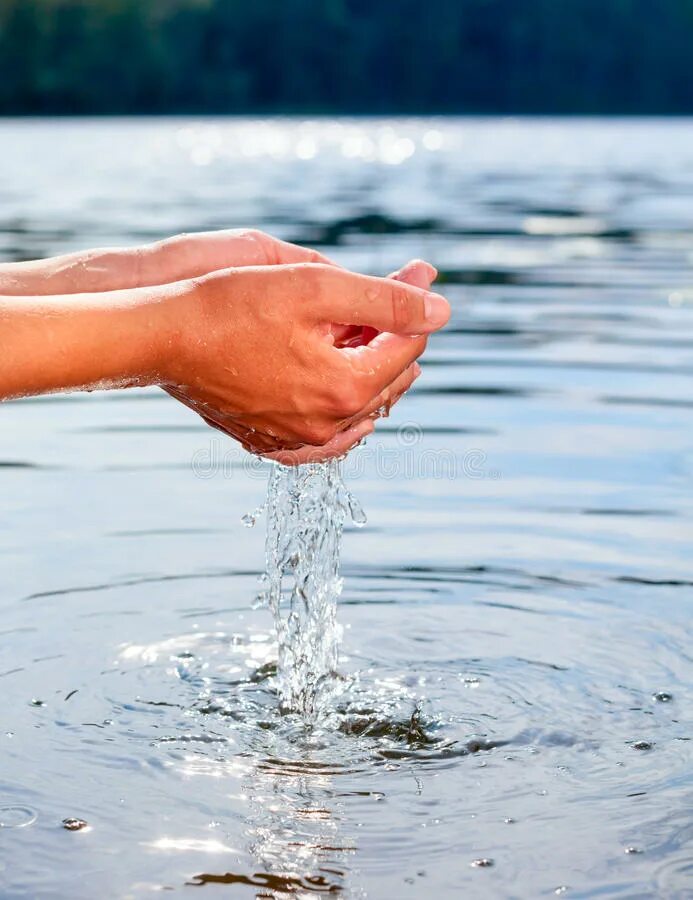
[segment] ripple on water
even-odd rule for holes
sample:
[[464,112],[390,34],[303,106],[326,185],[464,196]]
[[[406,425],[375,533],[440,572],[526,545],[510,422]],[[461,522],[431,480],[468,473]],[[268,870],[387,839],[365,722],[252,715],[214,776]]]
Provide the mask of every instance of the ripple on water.
[[0,808],[0,828],[22,828],[27,827],[35,823],[38,817],[37,813],[29,807],[19,806],[6,806]]
[[[685,123],[438,121],[237,121],[2,123],[3,165],[14,188],[3,200],[6,258],[74,250],[98,236],[125,244],[227,220],[230,196],[247,219],[281,226],[288,240],[312,234],[346,267],[380,274],[407,258],[432,253],[454,306],[450,326],[431,341],[423,378],[406,402],[407,430],[395,415],[354,461],[373,526],[345,541],[345,591],[339,617],[348,634],[330,720],[311,728],[277,710],[277,655],[268,614],[250,610],[262,557],[256,534],[233,523],[258,501],[258,486],[239,476],[240,459],[215,443],[199,479],[184,477],[205,433],[156,390],[40,398],[3,407],[3,606],[7,629],[0,675],[7,721],[0,735],[4,805],[38,812],[45,827],[24,828],[25,812],[6,818],[17,896],[99,896],[101,874],[92,861],[112,858],[113,894],[140,894],[139,879],[182,892],[185,881],[231,895],[319,896],[330,893],[379,897],[592,896],[691,897],[691,811],[690,491],[691,293],[690,289],[692,128]],[[295,159],[259,158],[249,180],[246,151],[259,141],[270,149],[305,138],[315,142],[318,178],[296,180]],[[369,152],[405,136],[417,146],[414,155],[390,177]],[[80,836],[62,833],[60,818],[82,812],[93,826],[87,854]],[[430,451],[464,464],[458,478],[432,478]],[[58,164],[71,210],[53,205],[44,183]],[[190,164],[191,139],[220,149],[214,167]],[[72,215],[73,227],[60,234],[43,220]],[[107,535],[94,532],[95,515],[107,511]],[[434,153],[421,144],[430,129],[440,140]],[[112,665],[112,645],[125,642],[128,650]],[[57,530],[53,506],[69,496]],[[480,470],[468,456],[480,450],[489,458]],[[47,165],[26,166],[44,147]],[[483,858],[497,860],[494,868],[469,866]],[[108,201],[93,206],[94,186]]]

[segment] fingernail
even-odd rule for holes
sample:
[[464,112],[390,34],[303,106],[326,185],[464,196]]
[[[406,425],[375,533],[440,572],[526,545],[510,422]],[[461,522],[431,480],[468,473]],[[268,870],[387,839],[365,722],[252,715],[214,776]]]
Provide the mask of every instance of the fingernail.
[[439,328],[445,325],[449,319],[451,310],[448,302],[445,298],[438,294],[432,293],[427,293],[424,298],[424,313],[426,321],[435,328]]
[[414,366],[414,374],[415,378],[417,378],[421,375],[422,371],[422,369],[419,363],[415,361]]

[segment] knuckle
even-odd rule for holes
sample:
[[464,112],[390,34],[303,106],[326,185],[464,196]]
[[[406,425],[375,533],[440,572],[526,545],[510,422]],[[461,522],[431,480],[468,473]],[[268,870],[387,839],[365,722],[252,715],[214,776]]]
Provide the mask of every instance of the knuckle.
[[320,261],[309,261],[298,264],[307,275],[307,277],[319,282],[325,282],[329,277],[331,273],[331,268]]
[[329,294],[328,276],[329,267],[322,264],[314,263],[299,263],[294,267],[299,273],[305,287],[310,293],[312,299],[320,301]]
[[271,236],[259,229],[253,228],[249,228],[241,230],[241,235],[254,243],[260,251],[263,263],[269,265],[277,265],[280,261],[280,256],[277,243]]
[[316,264],[325,265],[325,257],[318,251],[312,248],[305,248],[306,261],[311,264]]
[[189,242],[193,236],[188,232],[181,232],[181,233],[165,239],[159,242],[159,246],[166,248],[177,248]]
[[194,276],[188,279],[187,283],[195,295],[208,295],[219,277],[216,273],[209,273],[207,274]]
[[391,301],[392,320],[395,328],[397,330],[406,328],[414,322],[416,313],[413,298],[410,292],[403,288],[393,284],[390,289],[391,293],[390,297]]

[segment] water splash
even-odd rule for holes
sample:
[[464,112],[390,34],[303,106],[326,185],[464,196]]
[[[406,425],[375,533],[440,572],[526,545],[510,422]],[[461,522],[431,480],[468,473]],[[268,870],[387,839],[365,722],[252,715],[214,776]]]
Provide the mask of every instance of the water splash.
[[344,484],[338,459],[323,463],[293,467],[273,466],[269,480],[266,506],[267,518],[265,591],[263,596],[274,617],[278,641],[278,685],[282,711],[299,713],[306,722],[314,722],[326,709],[335,691],[339,646],[342,630],[337,621],[337,603],[343,583],[339,573],[342,531],[348,514],[357,525],[365,524],[365,513]]

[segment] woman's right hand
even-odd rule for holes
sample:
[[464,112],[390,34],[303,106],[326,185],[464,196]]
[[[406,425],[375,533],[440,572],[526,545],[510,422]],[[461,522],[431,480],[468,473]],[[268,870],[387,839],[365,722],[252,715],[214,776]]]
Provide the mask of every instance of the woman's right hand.
[[[343,452],[372,429],[372,417],[382,407],[388,407],[412,383],[418,372],[416,360],[425,348],[426,336],[446,324],[451,310],[443,297],[402,281],[358,275],[330,265],[303,263],[228,269],[171,286],[163,311],[168,320],[168,350],[162,358],[160,384],[172,395],[201,415],[208,423],[239,440],[249,450],[290,462],[307,462],[304,445],[309,445],[314,460]],[[341,347],[335,336],[346,332],[342,326],[366,326],[378,333],[367,345]],[[434,272],[423,263],[408,277],[428,283]]]

